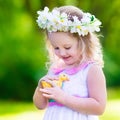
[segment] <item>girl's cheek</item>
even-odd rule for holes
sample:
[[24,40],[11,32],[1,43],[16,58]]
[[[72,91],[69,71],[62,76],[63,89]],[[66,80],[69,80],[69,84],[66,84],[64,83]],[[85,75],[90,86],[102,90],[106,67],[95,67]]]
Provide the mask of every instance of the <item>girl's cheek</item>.
[[56,51],[55,49],[55,53],[58,57],[59,55],[59,51]]

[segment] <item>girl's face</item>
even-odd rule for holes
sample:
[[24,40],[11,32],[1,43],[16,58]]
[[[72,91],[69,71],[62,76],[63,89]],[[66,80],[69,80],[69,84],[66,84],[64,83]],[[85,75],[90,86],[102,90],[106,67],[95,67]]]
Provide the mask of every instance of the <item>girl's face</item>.
[[75,65],[79,64],[79,63],[81,59],[80,48],[77,38],[73,37],[70,33],[60,32],[56,32],[54,33],[48,33],[48,38],[50,41],[50,42],[54,49],[55,54],[61,59],[63,60],[66,65]]

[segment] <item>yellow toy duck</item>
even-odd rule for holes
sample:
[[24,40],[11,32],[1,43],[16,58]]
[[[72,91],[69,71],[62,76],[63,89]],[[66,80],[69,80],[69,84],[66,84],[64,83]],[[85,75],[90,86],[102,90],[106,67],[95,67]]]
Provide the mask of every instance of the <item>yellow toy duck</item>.
[[[60,87],[62,87],[62,82],[67,81],[69,80],[67,76],[68,75],[62,74],[61,73],[58,80],[54,80],[55,84]],[[51,84],[45,81],[41,81],[42,87],[45,88],[51,88],[53,86]]]

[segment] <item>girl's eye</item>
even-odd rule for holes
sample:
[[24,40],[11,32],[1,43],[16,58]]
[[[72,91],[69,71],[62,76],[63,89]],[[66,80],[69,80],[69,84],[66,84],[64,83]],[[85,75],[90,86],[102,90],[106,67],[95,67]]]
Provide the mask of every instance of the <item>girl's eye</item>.
[[57,50],[60,48],[58,47],[53,48],[56,50]]
[[71,48],[72,47],[65,47],[66,50],[67,48],[67,50]]

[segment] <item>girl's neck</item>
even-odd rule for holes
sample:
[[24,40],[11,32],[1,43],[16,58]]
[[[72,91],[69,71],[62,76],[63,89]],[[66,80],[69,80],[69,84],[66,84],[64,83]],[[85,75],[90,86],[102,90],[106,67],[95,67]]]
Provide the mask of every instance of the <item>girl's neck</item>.
[[75,68],[81,65],[87,61],[81,61],[79,62],[74,64],[68,65],[67,64],[65,68],[68,69]]
[[82,60],[80,61],[79,61],[73,64],[67,65],[62,61],[58,61],[57,63],[52,66],[52,68],[57,69],[61,69],[61,70],[65,69],[68,70],[74,68],[76,68],[80,66],[90,60]]

